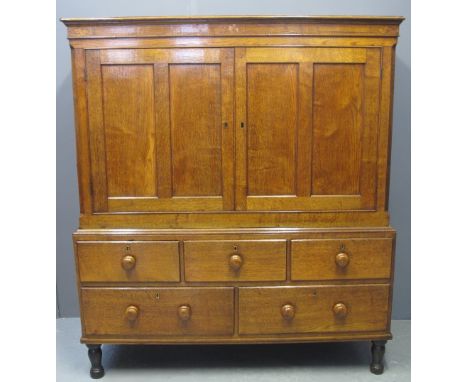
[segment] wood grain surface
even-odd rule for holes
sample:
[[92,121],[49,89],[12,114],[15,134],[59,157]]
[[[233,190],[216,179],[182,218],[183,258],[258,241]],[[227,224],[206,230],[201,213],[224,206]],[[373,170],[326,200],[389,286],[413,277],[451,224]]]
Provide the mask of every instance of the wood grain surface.
[[[184,241],[185,268],[185,280],[190,281],[274,281],[286,279],[286,240],[271,240],[257,241],[235,240],[233,241]],[[241,264],[237,270],[230,263],[231,256],[239,256],[241,259]]]
[[[88,335],[124,335],[137,337],[146,335],[173,336],[233,335],[233,288],[216,288],[85,288],[81,289],[84,333]],[[181,320],[179,316],[179,306],[188,305],[191,309],[191,316],[189,320]],[[130,322],[126,316],[126,311],[129,306],[135,306],[139,309],[138,317]]]
[[[365,286],[325,286],[303,287],[255,287],[239,289],[239,334],[260,334],[325,332],[353,332],[386,330],[387,320],[389,285],[367,285]],[[332,308],[338,303],[345,304],[349,312],[345,318],[336,317]],[[293,306],[296,312],[292,319],[285,319],[281,313],[281,308],[287,304]]]

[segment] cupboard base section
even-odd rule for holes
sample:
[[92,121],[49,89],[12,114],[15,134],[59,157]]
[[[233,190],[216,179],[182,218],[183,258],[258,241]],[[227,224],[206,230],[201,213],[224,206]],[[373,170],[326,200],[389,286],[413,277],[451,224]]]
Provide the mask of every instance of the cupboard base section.
[[356,228],[338,229],[241,229],[140,230],[129,232],[114,230],[79,230],[74,237],[80,301],[82,330],[81,342],[87,345],[91,365],[90,376],[96,379],[104,376],[101,345],[219,345],[367,341],[371,342],[370,372],[381,375],[384,370],[383,360],[386,341],[392,338],[390,330],[395,233],[389,226],[363,229]]

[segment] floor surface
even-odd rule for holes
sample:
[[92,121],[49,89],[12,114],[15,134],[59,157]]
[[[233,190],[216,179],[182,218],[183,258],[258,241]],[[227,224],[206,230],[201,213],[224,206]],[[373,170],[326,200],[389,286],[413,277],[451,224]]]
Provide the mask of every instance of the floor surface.
[[[402,382],[410,381],[410,357],[411,321],[392,321],[393,340],[388,342],[385,357],[385,373],[379,377],[369,373],[370,351],[369,342],[325,343],[305,344],[271,345],[189,346],[125,346],[103,345],[103,364],[106,374],[102,380],[106,382],[123,381],[135,382],[152,381],[177,382],[287,382],[334,382],[338,381],[355,382],[385,382],[389,381]],[[91,381],[86,346],[79,343],[80,333],[80,323],[78,318],[57,319],[57,382]]]

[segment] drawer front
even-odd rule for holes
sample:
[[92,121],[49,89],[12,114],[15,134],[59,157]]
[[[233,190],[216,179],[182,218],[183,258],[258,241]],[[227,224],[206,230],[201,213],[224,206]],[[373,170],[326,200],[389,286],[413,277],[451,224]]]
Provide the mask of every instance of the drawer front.
[[110,335],[129,336],[148,335],[157,336],[180,335],[232,335],[234,324],[234,294],[232,288],[221,287],[217,288],[81,288],[81,295],[83,326],[86,335]]
[[391,274],[392,252],[392,239],[347,239],[339,240],[293,240],[291,244],[291,279],[296,280],[322,280],[345,279],[380,279],[390,278]]
[[190,281],[280,281],[286,279],[286,240],[270,240],[246,241],[240,240],[238,241],[188,241],[184,243],[185,271],[185,280]]
[[334,332],[386,331],[389,299],[389,285],[354,285],[353,286],[275,287],[249,287],[239,288],[239,334],[319,333]]
[[160,241],[157,242],[77,242],[77,254],[80,279],[83,282],[144,282],[159,281],[176,282],[180,280],[178,241]]

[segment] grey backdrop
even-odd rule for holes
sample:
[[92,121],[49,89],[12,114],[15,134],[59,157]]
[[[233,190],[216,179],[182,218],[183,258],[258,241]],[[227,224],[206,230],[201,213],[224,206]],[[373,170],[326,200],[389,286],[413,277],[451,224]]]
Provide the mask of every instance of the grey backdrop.
[[400,38],[397,50],[394,106],[390,204],[391,225],[397,230],[396,262],[393,319],[410,319],[410,145],[410,0],[313,0],[238,0],[234,1],[202,0],[157,1],[151,0],[128,1],[122,0],[83,0],[77,1],[57,0],[56,51],[57,72],[56,76],[57,96],[57,234],[57,315],[64,317],[79,316],[71,234],[77,227],[79,213],[74,138],[74,125],[70,54],[64,25],[58,21],[59,17],[151,16],[166,15],[245,15],[249,14],[296,15],[388,15],[406,16],[406,21],[401,25]]

